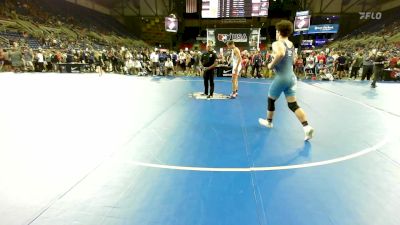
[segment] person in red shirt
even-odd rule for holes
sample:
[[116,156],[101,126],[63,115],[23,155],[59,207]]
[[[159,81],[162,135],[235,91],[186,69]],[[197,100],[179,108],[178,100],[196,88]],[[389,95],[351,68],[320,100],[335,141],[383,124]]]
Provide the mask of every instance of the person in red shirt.
[[320,52],[320,53],[317,57],[317,62],[320,62],[322,60],[324,65],[325,63],[326,65],[326,57],[324,52]]
[[303,59],[302,57],[298,57],[295,62],[295,72],[297,76],[303,75],[304,69],[304,64]]
[[394,56],[390,59],[389,63],[389,67],[393,69],[394,68],[396,67],[399,61],[399,57]]
[[242,64],[241,77],[247,77],[247,73],[248,67],[250,63],[250,61],[248,57],[247,53],[243,52],[245,53],[242,53],[242,62],[241,62]]
[[400,58],[393,55],[389,62],[389,67],[391,70],[390,75],[392,79],[396,80],[400,80]]

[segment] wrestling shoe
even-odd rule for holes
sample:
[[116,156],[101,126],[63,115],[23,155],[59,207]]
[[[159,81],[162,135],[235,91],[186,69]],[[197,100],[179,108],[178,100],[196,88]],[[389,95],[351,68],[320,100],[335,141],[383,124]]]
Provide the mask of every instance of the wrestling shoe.
[[273,126],[272,122],[270,122],[267,120],[260,118],[259,117],[259,121],[258,119],[260,125],[264,126],[268,128],[273,128]]
[[303,127],[305,135],[305,139],[303,140],[307,141],[309,140],[313,137],[314,133],[314,130],[311,126],[307,125],[308,126]]

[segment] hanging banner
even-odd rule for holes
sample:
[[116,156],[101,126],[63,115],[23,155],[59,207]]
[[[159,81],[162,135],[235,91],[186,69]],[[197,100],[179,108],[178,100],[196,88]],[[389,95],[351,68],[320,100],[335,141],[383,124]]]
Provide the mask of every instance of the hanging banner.
[[175,34],[178,30],[178,20],[176,18],[170,17],[165,17],[165,30],[168,32],[175,32]]
[[313,44],[313,40],[302,40],[301,45],[302,46],[312,46]]
[[294,27],[294,31],[307,31],[309,29],[310,25],[310,20],[311,16],[307,15],[308,16],[299,16],[295,17]]
[[215,30],[215,38],[216,42],[215,44],[215,48],[222,48],[226,47],[226,43],[231,40],[235,42],[236,47],[241,47],[248,48],[251,36],[251,29],[247,28],[218,28],[216,29]]
[[[338,33],[339,29],[339,24],[320,24],[318,25],[312,25],[310,26],[308,31],[304,31],[303,34],[321,34],[334,33]],[[300,35],[300,32],[294,32],[294,36]]]

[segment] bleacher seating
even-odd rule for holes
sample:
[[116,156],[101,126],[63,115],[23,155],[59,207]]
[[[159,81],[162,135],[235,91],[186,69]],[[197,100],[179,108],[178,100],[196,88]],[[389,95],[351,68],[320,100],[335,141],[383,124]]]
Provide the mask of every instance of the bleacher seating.
[[399,22],[399,18],[398,14],[399,14],[400,7],[398,7],[384,12],[382,18],[378,20],[368,20],[361,26],[350,33],[346,34],[346,36],[339,38],[342,39],[353,37],[358,35],[371,34],[381,32],[385,32],[385,30],[390,31],[388,28],[394,25]]
[[[17,2],[7,0],[7,4],[0,5],[2,8],[0,11],[1,18],[0,23],[2,44],[9,42],[21,41],[33,49],[42,48],[66,48],[85,48],[89,46],[94,46],[94,48],[104,49],[106,45],[121,45],[145,46],[145,43],[137,38],[112,16],[106,15],[63,0],[20,0]],[[53,43],[52,40],[57,40],[57,43]]]
[[113,17],[108,15],[103,14],[77,5],[66,1],[56,0],[33,0],[42,5],[41,6],[42,10],[62,21],[69,21],[89,30],[97,29],[107,33],[114,33],[121,36],[127,36],[133,38],[132,32],[127,31],[125,27]]
[[361,26],[350,33],[338,38],[333,42],[331,42],[328,46],[332,48],[345,49],[353,50],[356,48],[379,49],[384,50],[391,50],[396,47],[400,45],[400,23],[398,19],[398,12],[400,9],[399,7],[386,11],[382,13],[382,19],[378,20],[368,20]]

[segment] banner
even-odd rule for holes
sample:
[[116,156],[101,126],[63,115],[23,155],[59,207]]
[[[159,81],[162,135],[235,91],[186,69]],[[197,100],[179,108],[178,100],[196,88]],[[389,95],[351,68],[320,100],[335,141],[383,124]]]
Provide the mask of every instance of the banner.
[[186,0],[186,13],[197,13],[197,0]]
[[178,20],[176,18],[170,17],[165,17],[165,30],[168,32],[177,32],[178,30]]
[[308,34],[325,33],[337,33],[339,29],[339,24],[321,24],[317,25],[311,25],[308,31]]
[[294,31],[307,31],[309,29],[310,25],[310,20],[311,16],[307,15],[309,16],[299,16],[295,17],[294,27]]
[[327,43],[328,41],[328,39],[316,39],[315,42],[316,47],[317,46],[321,46]]
[[[312,25],[310,26],[308,31],[303,31],[303,34],[316,34],[333,33],[337,33],[339,30],[339,24],[320,24],[318,25]],[[300,32],[294,32],[294,36],[296,36],[300,34]]]
[[201,14],[202,18],[232,18],[234,17],[239,18],[260,17],[264,17],[268,16],[269,0],[202,0],[202,7]]
[[215,48],[222,48],[226,47],[226,43],[231,40],[234,41],[236,46],[239,47],[243,47],[248,48],[251,41],[256,41],[251,39],[251,29],[245,28],[222,28],[218,29],[219,28],[215,29],[215,38],[216,42],[215,44]]
[[297,11],[296,14],[296,16],[306,16],[310,15],[310,11]]
[[312,46],[313,44],[313,40],[302,40],[301,45],[304,46]]

